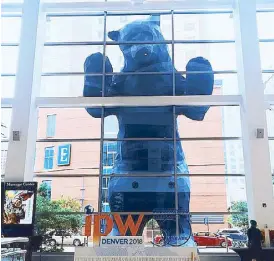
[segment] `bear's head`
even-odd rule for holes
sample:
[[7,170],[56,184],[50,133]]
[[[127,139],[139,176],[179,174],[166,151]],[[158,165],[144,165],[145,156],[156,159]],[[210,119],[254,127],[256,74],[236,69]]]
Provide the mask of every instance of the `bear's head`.
[[128,66],[138,68],[152,64],[170,61],[171,60],[168,51],[167,44],[153,44],[153,42],[161,42],[165,40],[161,32],[160,27],[160,15],[152,15],[149,19],[145,20],[138,20],[125,25],[122,29],[115,31],[108,32],[108,36],[111,40],[122,43],[119,46],[123,54],[126,66],[130,64],[134,64],[136,66]]

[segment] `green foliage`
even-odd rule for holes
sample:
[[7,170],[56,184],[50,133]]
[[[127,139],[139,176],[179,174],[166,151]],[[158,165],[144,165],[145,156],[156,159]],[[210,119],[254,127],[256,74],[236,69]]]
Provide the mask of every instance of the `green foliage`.
[[147,227],[151,229],[155,229],[159,228],[159,226],[156,220],[154,219],[150,219],[147,224]]
[[236,227],[241,227],[243,228],[248,226],[248,211],[247,202],[245,201],[235,201],[237,202],[232,202],[232,204],[230,208],[229,209],[230,212],[244,212],[237,214],[237,213],[229,215],[228,221],[230,224]]
[[40,196],[44,198],[48,197],[47,196],[48,185],[46,183],[42,183],[39,188],[38,191],[38,197]]
[[[36,231],[38,235],[46,236],[47,233],[52,231],[57,232],[63,237],[68,234],[79,233],[82,227],[82,216],[79,214],[73,214],[81,210],[81,206],[79,202],[73,199],[61,197],[61,199],[55,200],[49,200],[46,195],[47,195],[47,185],[42,183],[39,188],[38,193],[36,207],[37,214],[36,217]],[[51,250],[54,251],[54,249]]]

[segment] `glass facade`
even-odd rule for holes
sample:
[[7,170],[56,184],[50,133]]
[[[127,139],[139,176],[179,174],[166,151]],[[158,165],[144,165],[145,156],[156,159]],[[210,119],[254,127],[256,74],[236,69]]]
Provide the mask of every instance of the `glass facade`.
[[[125,213],[145,214],[137,234],[143,237],[146,245],[162,245],[157,241],[165,232],[171,246],[180,245],[220,247],[225,247],[223,240],[211,245],[198,242],[200,233],[206,231],[216,235],[221,230],[233,228],[244,230],[248,222],[247,183],[246,177],[249,161],[245,154],[246,141],[242,101],[242,88],[239,81],[237,58],[237,48],[234,16],[231,10],[184,11],[179,9],[170,11],[164,8],[157,13],[149,10],[135,12],[95,10],[69,12],[65,9],[61,12],[45,12],[44,27],[44,40],[35,61],[40,61],[39,69],[33,73],[38,83],[35,90],[37,116],[35,162],[32,166],[35,181],[47,187],[46,196],[39,204],[45,199],[49,207],[55,203],[66,212],[75,212],[75,217],[69,213],[68,224],[75,227],[74,234],[84,234],[84,212],[87,208],[98,214],[116,212],[125,220]],[[6,12],[10,16],[3,17],[2,58],[3,98],[7,100],[14,97],[15,82],[21,19],[18,15]],[[262,74],[265,88],[265,98],[273,108],[272,86],[273,62],[273,34],[268,25],[273,17],[273,12],[257,11],[257,19],[260,44]],[[273,171],[272,130],[271,120],[273,111],[269,109],[267,113],[270,156]],[[37,206],[39,225],[43,226],[43,204]],[[7,124],[3,122],[2,129],[6,129]],[[110,235],[117,235],[114,228]],[[100,228],[105,231],[105,222]],[[90,244],[94,243],[91,235]],[[134,216],[135,223],[138,217]]]

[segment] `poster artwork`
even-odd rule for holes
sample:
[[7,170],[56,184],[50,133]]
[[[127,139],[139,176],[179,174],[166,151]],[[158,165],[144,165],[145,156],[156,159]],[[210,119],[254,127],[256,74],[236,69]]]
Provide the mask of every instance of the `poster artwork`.
[[33,214],[34,195],[34,191],[22,190],[6,190],[5,193],[4,214],[3,221],[4,224],[32,224]]

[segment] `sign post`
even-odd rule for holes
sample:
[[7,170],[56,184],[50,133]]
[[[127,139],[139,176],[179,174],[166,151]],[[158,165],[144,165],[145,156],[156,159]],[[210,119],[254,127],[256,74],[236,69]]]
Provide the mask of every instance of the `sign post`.
[[209,219],[210,218],[206,217],[204,219],[204,224],[207,225],[207,229],[209,233]]

